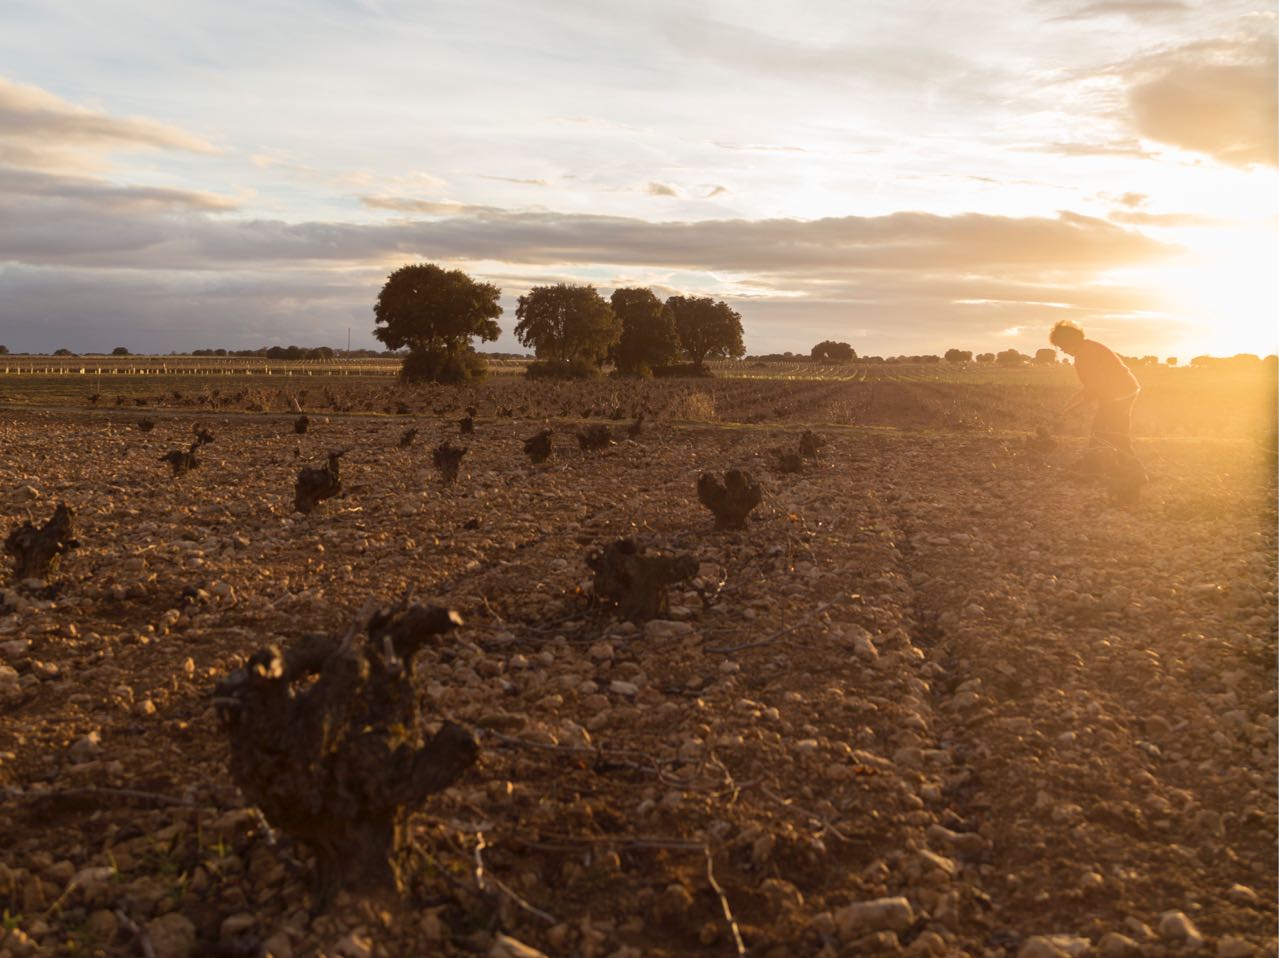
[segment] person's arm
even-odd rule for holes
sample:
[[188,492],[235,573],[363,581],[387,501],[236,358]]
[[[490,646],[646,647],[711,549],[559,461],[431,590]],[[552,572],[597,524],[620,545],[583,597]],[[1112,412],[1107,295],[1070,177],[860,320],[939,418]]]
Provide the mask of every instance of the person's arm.
[[1067,403],[1061,410],[1059,414],[1059,418],[1066,416],[1077,408],[1086,404],[1093,398],[1090,390],[1086,387],[1080,389]]

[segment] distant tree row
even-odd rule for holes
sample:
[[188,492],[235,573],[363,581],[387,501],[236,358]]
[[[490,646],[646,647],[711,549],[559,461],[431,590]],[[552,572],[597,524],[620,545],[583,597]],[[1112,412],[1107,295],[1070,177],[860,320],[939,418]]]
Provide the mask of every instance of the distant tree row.
[[[532,349],[539,362],[529,368],[532,375],[573,376],[593,375],[605,362],[612,362],[622,375],[648,375],[684,356],[696,372],[704,371],[706,360],[717,356],[738,357],[744,354],[742,318],[726,304],[709,298],[673,296],[663,302],[648,288],[619,288],[606,301],[592,285],[560,284],[534,287],[517,301],[515,334],[520,343]],[[492,341],[501,333],[495,319],[502,314],[499,288],[473,279],[460,270],[445,270],[434,264],[406,265],[389,276],[374,305],[375,336],[393,350],[408,349],[401,375],[410,380],[463,382],[483,376],[483,361],[471,344],[471,340]]]

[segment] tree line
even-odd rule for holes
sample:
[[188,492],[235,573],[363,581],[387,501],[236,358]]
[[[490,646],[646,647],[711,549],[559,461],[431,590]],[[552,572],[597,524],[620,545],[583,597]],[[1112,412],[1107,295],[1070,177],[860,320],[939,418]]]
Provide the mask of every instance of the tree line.
[[[738,358],[745,354],[741,316],[724,302],[707,297],[671,296],[663,302],[649,287],[617,288],[607,300],[591,285],[560,283],[534,287],[517,299],[515,337],[537,357],[528,369],[531,377],[579,378],[596,374],[605,363],[612,363],[621,375],[646,376],[676,371],[705,375],[707,359],[721,357]],[[375,303],[375,337],[393,350],[408,349],[401,374],[410,381],[464,382],[483,376],[483,359],[472,347],[472,340],[491,341],[499,337],[500,288],[475,280],[463,272],[425,263],[405,265],[389,276]],[[674,365],[682,358],[688,366]]]

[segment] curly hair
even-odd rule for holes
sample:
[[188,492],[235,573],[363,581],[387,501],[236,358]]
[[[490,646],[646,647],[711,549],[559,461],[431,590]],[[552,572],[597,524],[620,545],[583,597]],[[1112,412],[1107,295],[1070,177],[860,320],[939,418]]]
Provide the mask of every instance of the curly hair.
[[1049,341],[1055,346],[1060,346],[1064,343],[1076,343],[1082,341],[1085,337],[1081,326],[1069,320],[1061,320],[1054,325],[1049,336]]

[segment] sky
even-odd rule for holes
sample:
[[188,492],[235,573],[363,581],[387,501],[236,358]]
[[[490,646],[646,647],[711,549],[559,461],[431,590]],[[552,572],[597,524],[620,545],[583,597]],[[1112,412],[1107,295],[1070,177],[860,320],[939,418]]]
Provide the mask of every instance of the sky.
[[803,0],[791,3],[588,0],[255,0],[254,4],[207,0],[8,0],[0,6],[0,343],[16,351],[164,351],[299,344],[374,347],[372,305],[388,274],[405,263],[436,262],[502,288],[503,336],[485,349],[523,350],[512,336],[517,298],[534,286],[564,281],[717,298],[739,310],[750,354],[803,350],[830,338],[875,355],[1043,348],[1051,323],[1067,318],[1126,355],[1181,355],[1279,351],[1279,173],[1275,4],[1229,0]]

